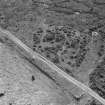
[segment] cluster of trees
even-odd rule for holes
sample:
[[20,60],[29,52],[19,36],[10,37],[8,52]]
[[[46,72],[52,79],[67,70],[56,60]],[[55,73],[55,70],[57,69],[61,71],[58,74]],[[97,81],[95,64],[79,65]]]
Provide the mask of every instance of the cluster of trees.
[[[34,46],[36,47],[41,41],[43,45],[37,46],[41,48],[38,50],[42,50],[45,54],[46,57],[50,58],[51,61],[53,61],[60,63],[59,60],[60,59],[64,58],[63,62],[68,64],[70,65],[68,66],[74,66],[79,67],[84,60],[86,55],[88,51],[89,50],[87,46],[88,44],[91,40],[91,36],[88,34],[79,33],[78,30],[74,29],[68,25],[63,25],[65,26],[49,26],[47,30],[46,28],[46,31],[42,37],[39,37],[42,35],[38,35],[43,33],[42,31],[38,32],[36,30],[36,32],[33,37],[34,39],[34,43],[35,41]],[[68,61],[66,62],[65,62],[66,58],[65,57],[65,53],[68,57]],[[75,64],[69,63],[71,62],[73,61],[71,60],[75,60]],[[58,52],[62,52],[60,56],[59,57]],[[54,59],[54,61],[53,59],[52,57],[51,59],[51,55],[53,55]],[[70,52],[71,50],[71,54]]]

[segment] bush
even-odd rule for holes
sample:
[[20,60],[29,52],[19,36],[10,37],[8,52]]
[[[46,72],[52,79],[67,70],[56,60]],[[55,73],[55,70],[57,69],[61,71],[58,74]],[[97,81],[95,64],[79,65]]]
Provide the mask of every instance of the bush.
[[96,92],[102,97],[105,98],[105,64],[104,60],[98,65],[97,66],[94,70],[89,76],[89,84],[90,88],[94,90]]

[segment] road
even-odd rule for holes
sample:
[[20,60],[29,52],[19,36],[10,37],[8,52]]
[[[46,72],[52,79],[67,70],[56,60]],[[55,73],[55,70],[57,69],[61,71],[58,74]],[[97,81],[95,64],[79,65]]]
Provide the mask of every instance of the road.
[[104,105],[105,105],[105,99],[104,99],[101,97],[95,92],[87,86],[85,85],[81,82],[72,77],[59,68],[53,63],[38,53],[34,51],[23,43],[23,42],[16,37],[12,34],[9,32],[5,30],[0,29],[0,37],[5,37],[12,41],[14,43],[26,52],[33,58],[31,59],[36,59],[40,60],[46,64],[53,70],[60,74],[60,76],[64,77],[66,79],[70,82],[71,82],[78,87],[82,89],[82,90],[90,95],[96,99]]

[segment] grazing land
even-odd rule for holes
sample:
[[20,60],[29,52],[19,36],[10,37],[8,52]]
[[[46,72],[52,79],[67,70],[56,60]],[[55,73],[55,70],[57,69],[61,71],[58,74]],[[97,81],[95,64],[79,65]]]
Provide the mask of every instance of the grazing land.
[[[32,49],[45,57],[56,65],[71,76],[75,78],[83,83],[88,86],[102,97],[105,99],[105,87],[104,83],[105,79],[104,72],[105,47],[105,0],[0,0],[0,26],[1,28],[9,31],[18,38],[24,43]],[[77,97],[78,95],[81,96],[82,92],[78,90],[78,87],[77,90],[72,90],[75,92],[72,92],[73,96]],[[100,105],[95,99],[91,99],[86,105],[91,105],[95,103],[97,103],[96,105]],[[46,65],[43,71],[47,72],[52,78],[56,78],[53,75],[55,74],[50,71],[46,70]],[[63,87],[66,88],[65,82],[63,81],[66,81],[61,79],[61,80],[57,78],[56,81],[58,80],[60,81],[58,83],[62,82]],[[77,104],[84,105],[81,101],[80,102],[79,100]],[[40,63],[36,64],[41,66]]]

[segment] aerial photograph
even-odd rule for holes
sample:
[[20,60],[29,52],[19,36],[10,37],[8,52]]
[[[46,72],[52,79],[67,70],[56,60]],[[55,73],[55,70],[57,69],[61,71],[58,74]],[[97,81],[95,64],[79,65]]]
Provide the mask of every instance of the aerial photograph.
[[0,0],[0,105],[105,105],[105,15],[105,0]]

